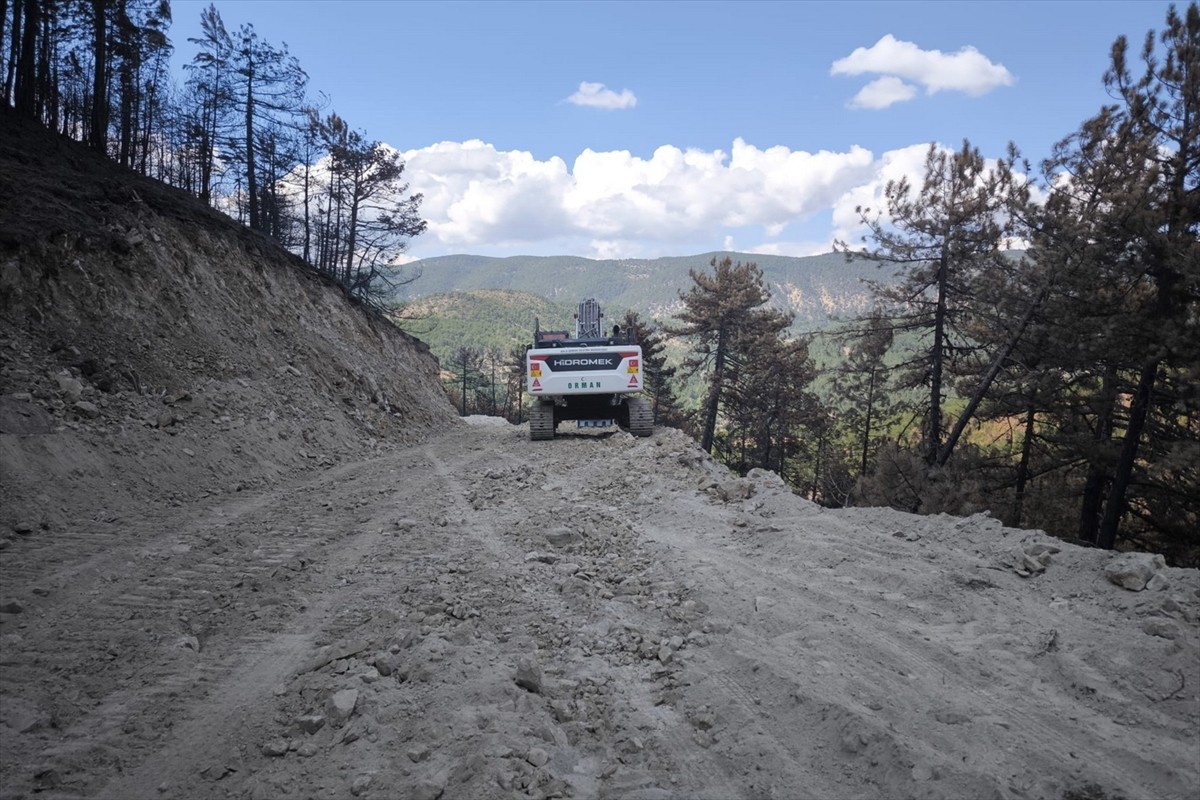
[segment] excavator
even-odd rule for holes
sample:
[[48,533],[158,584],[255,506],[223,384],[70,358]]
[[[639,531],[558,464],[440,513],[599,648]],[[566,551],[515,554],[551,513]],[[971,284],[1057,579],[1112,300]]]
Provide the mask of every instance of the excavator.
[[614,424],[635,436],[646,437],[653,434],[653,413],[649,402],[641,394],[644,379],[641,348],[630,332],[615,324],[606,336],[600,307],[596,300],[588,298],[578,305],[574,332],[542,329],[535,317],[534,341],[526,353],[527,391],[532,400],[529,418],[530,440],[553,440],[560,422],[573,420],[583,427]]

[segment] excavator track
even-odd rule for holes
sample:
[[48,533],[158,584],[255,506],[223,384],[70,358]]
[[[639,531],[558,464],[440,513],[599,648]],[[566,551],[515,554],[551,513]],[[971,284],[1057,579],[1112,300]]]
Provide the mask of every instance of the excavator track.
[[555,436],[554,403],[550,402],[535,401],[530,408],[529,417],[529,432],[530,440],[536,441],[541,440],[553,440]]
[[632,435],[640,437],[650,437],[653,433],[653,411],[651,406],[645,398],[639,397],[631,397],[625,400],[629,417],[628,430]]

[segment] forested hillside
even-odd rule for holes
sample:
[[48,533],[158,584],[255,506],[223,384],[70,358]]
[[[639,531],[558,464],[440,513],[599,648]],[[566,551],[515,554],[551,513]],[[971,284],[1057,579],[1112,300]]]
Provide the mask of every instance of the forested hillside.
[[400,322],[405,329],[428,343],[434,353],[447,364],[457,348],[469,347],[484,351],[495,350],[506,354],[515,347],[523,347],[532,342],[535,319],[540,320],[543,327],[565,329],[571,327],[575,304],[557,303],[535,294],[509,291],[479,290],[475,291],[427,295],[406,304]]
[[398,289],[398,296],[409,301],[435,294],[481,290],[502,290],[524,292],[573,307],[579,301],[592,296],[606,308],[634,310],[647,319],[664,319],[681,309],[679,294],[689,288],[689,269],[706,269],[715,258],[757,263],[771,292],[771,305],[793,315],[797,330],[810,330],[827,328],[834,317],[856,316],[872,304],[866,281],[890,281],[895,270],[878,262],[832,253],[804,258],[758,254],[713,252],[691,256],[650,259],[597,260],[571,256],[540,257],[520,256],[501,258],[465,255],[453,255],[419,260],[406,266],[409,273],[420,277]]
[[[683,425],[711,453],[743,475],[759,467],[779,472],[797,491],[825,505],[887,505],[916,512],[964,514],[987,510],[1014,527],[1033,526],[1105,548],[1130,547],[1164,552],[1174,563],[1200,564],[1200,93],[1200,8],[1193,2],[1183,15],[1171,10],[1161,33],[1147,37],[1135,67],[1128,40],[1117,39],[1104,83],[1116,101],[1064,136],[1037,170],[1013,146],[1002,160],[987,159],[967,140],[956,150],[930,145],[921,178],[889,181],[874,208],[859,208],[865,243],[816,259],[785,259],[743,254],[710,254],[687,259],[591,261],[584,259],[434,259],[421,263],[425,288],[513,288],[571,302],[588,296],[647,315],[661,325],[660,353],[674,353]],[[471,361],[463,360],[458,382],[463,413],[469,409]],[[810,328],[828,328],[830,311],[842,311],[843,321],[816,338]],[[491,373],[520,375],[519,356]],[[497,385],[481,373],[479,385],[494,393]]]

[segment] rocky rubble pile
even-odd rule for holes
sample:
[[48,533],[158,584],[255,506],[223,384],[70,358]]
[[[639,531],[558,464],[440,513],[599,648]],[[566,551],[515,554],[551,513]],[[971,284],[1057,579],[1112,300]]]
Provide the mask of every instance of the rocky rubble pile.
[[[595,493],[555,493],[556,474],[543,466],[505,460],[473,466],[460,460],[454,473],[462,491],[414,514],[397,509],[380,526],[385,551],[423,535],[437,539],[384,569],[363,561],[339,575],[345,585],[374,587],[339,614],[295,673],[275,688],[274,724],[264,727],[248,760],[257,761],[252,796],[275,797],[289,785],[298,763],[329,759],[346,766],[345,781],[321,778],[320,783],[359,796],[402,787],[405,796],[567,796],[594,791],[601,783],[633,786],[655,781],[657,750],[649,721],[633,721],[649,709],[669,709],[680,700],[681,673],[689,655],[729,629],[642,545],[627,510],[636,476],[615,476]],[[519,509],[540,498],[550,514],[573,507],[569,523],[534,530]],[[458,530],[482,518],[490,520],[495,544],[482,550],[462,550]],[[716,740],[711,714],[693,708],[687,730],[705,748]],[[315,566],[296,573],[292,589],[302,595],[332,576]],[[224,779],[246,768],[241,761],[212,769]],[[370,767],[392,757],[403,752],[399,770]],[[659,436],[660,447],[678,434],[667,432]],[[562,441],[563,448],[600,443]],[[392,593],[380,592],[379,579],[395,588]],[[629,687],[638,686],[636,706]]]

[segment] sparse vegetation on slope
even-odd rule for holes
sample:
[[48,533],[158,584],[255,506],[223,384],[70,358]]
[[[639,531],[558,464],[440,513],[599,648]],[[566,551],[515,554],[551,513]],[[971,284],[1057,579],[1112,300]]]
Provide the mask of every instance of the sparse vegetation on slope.
[[535,319],[540,319],[543,328],[565,328],[571,326],[574,304],[557,303],[530,293],[499,290],[474,290],[467,292],[425,295],[406,304],[398,321],[403,328],[427,343],[443,363],[449,362],[456,349],[466,344],[482,351],[494,350],[507,354],[514,346],[527,346],[532,340]]

